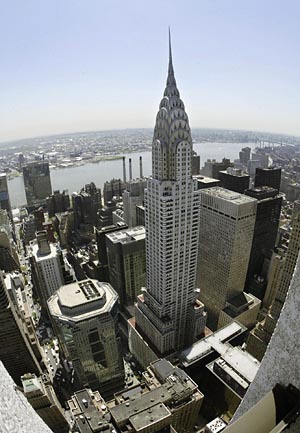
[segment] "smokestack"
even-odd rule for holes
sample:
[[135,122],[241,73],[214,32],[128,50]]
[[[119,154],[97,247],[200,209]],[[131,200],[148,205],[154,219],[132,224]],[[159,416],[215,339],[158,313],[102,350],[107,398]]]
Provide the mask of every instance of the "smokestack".
[[123,156],[123,178],[124,183],[126,183],[126,168],[125,161],[125,157]]
[[132,162],[130,157],[129,160],[129,180],[132,180]]
[[140,178],[143,178],[143,171],[142,160],[142,156],[139,157],[140,169]]

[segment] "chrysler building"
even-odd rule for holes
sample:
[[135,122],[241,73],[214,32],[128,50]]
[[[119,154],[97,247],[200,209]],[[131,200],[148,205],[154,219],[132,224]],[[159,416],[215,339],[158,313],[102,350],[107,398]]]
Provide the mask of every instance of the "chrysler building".
[[148,179],[145,194],[146,260],[146,286],[138,297],[135,314],[137,331],[157,355],[163,356],[181,349],[194,342],[196,338],[203,333],[206,317],[203,306],[197,299],[197,291],[195,287],[197,262],[199,223],[199,195],[192,177],[192,141],[188,118],[176,84],[172,62],[171,43],[169,34],[169,64],[167,82],[156,119],[152,148],[152,176]]

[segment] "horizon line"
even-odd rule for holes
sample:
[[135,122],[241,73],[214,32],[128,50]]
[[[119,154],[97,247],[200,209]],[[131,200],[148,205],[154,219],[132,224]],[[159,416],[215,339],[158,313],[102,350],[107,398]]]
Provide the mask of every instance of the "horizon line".
[[[132,127],[130,128],[99,129],[91,130],[85,130],[73,132],[69,131],[68,132],[54,133],[49,133],[40,135],[21,138],[9,140],[1,140],[0,145],[4,144],[8,144],[15,143],[28,140],[34,140],[43,138],[56,137],[64,135],[73,135],[90,133],[103,132],[123,131],[134,130],[147,130],[151,129],[154,130],[154,127]],[[191,127],[191,135],[193,130],[212,130],[225,131],[248,132],[260,134],[271,134],[279,136],[283,135],[288,137],[300,139],[300,133],[299,135],[283,132],[277,132],[257,130],[246,129],[232,128],[210,127]]]

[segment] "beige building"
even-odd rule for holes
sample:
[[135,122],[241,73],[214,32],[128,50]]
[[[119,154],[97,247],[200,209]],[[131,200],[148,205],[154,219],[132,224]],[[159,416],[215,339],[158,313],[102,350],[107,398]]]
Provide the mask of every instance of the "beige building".
[[72,362],[77,378],[81,387],[90,386],[93,390],[98,389],[104,396],[111,395],[118,386],[123,384],[124,370],[123,363],[120,351],[117,323],[118,309],[118,296],[110,284],[89,279],[63,286],[48,300],[48,308],[63,352],[67,360]]
[[247,196],[218,187],[200,190],[200,221],[198,262],[197,275],[197,285],[200,289],[200,299],[204,304],[208,312],[208,326],[215,330],[217,326],[220,312],[225,308],[226,302],[240,294],[243,293],[247,271],[252,242],[255,220],[257,200]]

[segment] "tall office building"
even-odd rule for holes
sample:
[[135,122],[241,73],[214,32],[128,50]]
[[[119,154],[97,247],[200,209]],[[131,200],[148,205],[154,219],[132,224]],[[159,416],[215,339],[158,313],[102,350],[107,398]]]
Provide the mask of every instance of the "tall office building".
[[101,281],[105,281],[109,282],[109,275],[108,262],[106,241],[107,241],[106,235],[110,233],[125,229],[127,228],[127,225],[123,223],[119,223],[117,224],[113,224],[99,229],[95,229],[98,254],[98,258],[101,271],[100,276],[101,274]]
[[90,184],[85,185],[85,187],[81,189],[79,193],[72,193],[72,202],[74,214],[74,220],[75,228],[81,231],[93,232],[93,227],[97,224],[99,216],[100,211],[102,206],[101,197],[101,191],[99,187],[98,189],[92,181]]
[[[279,306],[284,304],[273,334],[256,376],[234,416],[234,422],[237,418],[237,426],[233,421],[232,430],[228,429],[228,433],[239,432],[247,433],[253,432],[252,420],[255,419],[255,431],[299,433],[300,429],[300,419],[299,415],[300,361],[299,355],[300,303],[299,291],[300,283],[300,261],[297,252],[300,242],[299,214],[293,216],[295,231],[293,237],[289,263],[285,272],[289,282],[289,288],[285,300],[279,301]],[[292,391],[292,395],[279,393],[278,384],[287,388],[287,390]],[[239,421],[245,421],[245,424],[238,425]],[[286,288],[286,282],[282,288]],[[297,208],[299,213],[299,202]],[[295,254],[295,259],[291,257]],[[260,426],[256,421],[260,421]],[[265,429],[269,425],[269,430]],[[273,392],[269,393],[274,387]]]
[[244,288],[252,242],[256,212],[257,200],[247,196],[218,187],[200,190],[200,220],[199,253],[197,281],[197,285],[200,289],[200,299],[208,310],[208,325],[215,330],[220,312],[225,306],[227,301],[241,294]]
[[42,305],[46,306],[46,301],[58,288],[64,284],[63,270],[61,252],[57,245],[49,243],[45,231],[37,232],[37,242],[31,245],[31,253],[30,260],[34,285]]
[[13,228],[10,220],[7,211],[0,209],[0,269],[1,269],[7,272],[18,269],[20,268],[19,257],[18,258],[17,247],[14,238]]
[[11,211],[11,207],[8,189],[7,178],[6,174],[5,173],[1,173],[3,174],[0,174],[0,209],[2,209],[6,210],[9,215],[12,216]]
[[270,261],[276,242],[280,217],[283,195],[278,193],[278,190],[270,187],[256,187],[245,191],[246,195],[257,199],[257,208],[252,246],[247,274],[247,282],[256,275],[262,276],[264,262],[266,259]]
[[227,159],[224,157],[221,162],[218,162],[214,159],[209,159],[205,162],[204,166],[201,171],[201,173],[205,176],[210,177],[214,179],[219,179],[219,171],[223,171],[228,169],[226,168],[233,167],[233,163],[230,162],[230,159]]
[[219,174],[219,178],[221,182],[221,187],[243,194],[244,194],[245,190],[249,188],[250,177],[249,175],[245,173],[240,169],[229,167],[228,167],[226,171],[220,171]]
[[202,333],[204,328],[202,311],[197,301],[197,294],[195,290],[198,244],[199,222],[199,194],[192,176],[191,158],[193,153],[190,129],[187,115],[176,85],[172,63],[171,46],[169,42],[169,65],[167,83],[157,116],[152,146],[152,177],[148,179],[145,194],[146,260],[146,285],[136,304],[136,322],[138,331],[152,346],[157,354],[162,355],[181,349],[194,341],[196,337]]
[[269,312],[263,321],[258,323],[254,330],[250,333],[247,345],[247,350],[260,361],[262,359],[275,328],[283,306],[285,301],[292,278],[300,249],[300,202],[295,202],[292,218],[292,229],[286,254],[280,269],[279,278],[277,289],[272,305]]
[[32,372],[38,375],[41,375],[41,369],[30,345],[29,340],[26,335],[26,329],[14,305],[9,299],[5,283],[3,279],[2,272],[0,272],[0,339],[1,343],[0,348],[0,359],[9,373],[17,384],[21,384],[21,376],[29,372]]
[[251,152],[251,148],[249,147],[245,147],[244,149],[243,147],[239,153],[239,157],[240,163],[246,166],[247,166],[247,164],[250,159]]
[[193,150],[192,157],[192,175],[199,175],[200,173],[200,155],[196,155],[198,154],[194,151]]
[[255,187],[262,186],[268,186],[275,189],[276,189],[278,193],[280,189],[281,177],[281,168],[271,167],[267,167],[269,168],[256,168],[255,179]]
[[106,235],[106,241],[108,262],[109,274],[109,281],[117,292],[119,296],[121,306],[129,305],[133,305],[137,296],[145,285],[146,279],[145,241],[145,228],[141,226],[113,232]]
[[146,187],[146,179],[135,179],[137,180],[132,180],[127,183],[126,189],[123,193],[124,220],[128,227],[133,227],[137,225],[137,221],[136,206],[143,205],[144,199],[144,190]]
[[39,161],[37,162],[33,162],[23,166],[23,177],[24,183],[27,202],[28,206],[36,206],[44,204],[47,197],[51,195],[52,191],[49,166],[49,161]]
[[47,198],[47,206],[49,217],[55,217],[53,216],[57,213],[67,212],[70,207],[70,198],[67,191],[65,189],[61,194],[59,190],[56,190],[52,195]]
[[126,189],[125,180],[124,183],[121,179],[117,179],[113,178],[113,179],[104,183],[103,192],[104,203],[106,206],[108,202],[112,201],[113,197],[118,197],[116,198],[122,197],[122,192]]
[[93,390],[98,388],[104,396],[112,395],[116,388],[123,384],[124,372],[123,363],[120,351],[117,327],[118,307],[118,296],[110,284],[88,279],[74,283],[60,288],[48,301],[48,307],[63,353],[67,360],[72,362],[76,376],[81,387],[90,386]]

